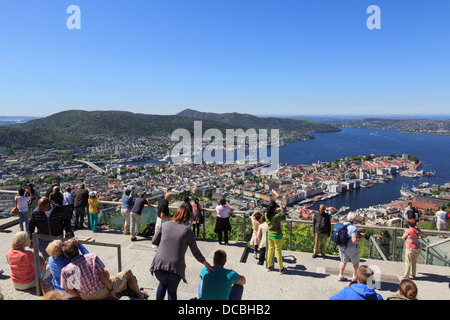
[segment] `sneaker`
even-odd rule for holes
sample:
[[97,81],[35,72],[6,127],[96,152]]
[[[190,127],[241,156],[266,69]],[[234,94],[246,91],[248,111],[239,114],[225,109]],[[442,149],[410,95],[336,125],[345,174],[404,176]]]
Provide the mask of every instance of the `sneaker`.
[[286,270],[288,269],[284,268],[280,270],[280,274],[284,274],[288,271]]
[[317,254],[313,254],[312,257],[312,258],[316,258],[318,255]]
[[136,237],[132,237],[131,240],[132,241],[137,241],[137,238]]
[[269,272],[274,270],[274,268],[272,265],[271,267],[267,267],[266,270],[268,272]]
[[343,281],[348,281],[348,279],[344,276],[339,276],[338,281],[345,282]]

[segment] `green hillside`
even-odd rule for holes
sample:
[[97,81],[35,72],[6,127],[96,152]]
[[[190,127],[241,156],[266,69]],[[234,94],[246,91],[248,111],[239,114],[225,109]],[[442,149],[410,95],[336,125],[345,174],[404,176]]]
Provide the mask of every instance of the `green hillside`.
[[93,135],[97,134],[113,136],[124,136],[150,137],[156,134],[169,135],[175,130],[181,128],[186,129],[193,134],[195,120],[201,120],[203,131],[212,128],[216,128],[224,132],[229,128],[239,128],[211,120],[191,119],[174,115],[160,115],[142,114],[123,111],[92,111],[70,110],[51,115],[47,117],[30,121],[17,127],[29,129],[32,128],[51,128],[60,132]]
[[236,113],[237,112],[229,113],[220,113],[200,112],[195,110],[187,109],[177,114],[179,116],[209,120],[212,120],[225,123],[229,125],[235,125],[241,128],[270,129],[280,129],[280,132],[288,133],[292,132],[301,133],[335,132],[339,131],[341,130],[328,124],[312,122],[303,120],[298,120],[285,118],[267,117],[259,117],[248,114]]

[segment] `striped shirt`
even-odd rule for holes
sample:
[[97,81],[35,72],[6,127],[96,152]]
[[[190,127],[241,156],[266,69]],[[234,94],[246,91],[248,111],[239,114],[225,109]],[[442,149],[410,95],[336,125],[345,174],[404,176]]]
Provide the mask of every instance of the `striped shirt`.
[[79,255],[72,260],[73,261],[61,270],[61,288],[66,289],[75,289],[81,296],[90,295],[101,289],[104,285],[104,284],[99,275],[99,271],[104,271],[105,266],[95,253],[91,253],[84,255]]

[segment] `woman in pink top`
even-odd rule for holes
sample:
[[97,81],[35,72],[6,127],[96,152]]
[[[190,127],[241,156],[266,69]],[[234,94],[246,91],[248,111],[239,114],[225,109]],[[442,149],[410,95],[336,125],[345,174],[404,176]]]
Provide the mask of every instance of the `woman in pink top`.
[[409,279],[410,272],[413,279],[416,275],[416,265],[417,259],[420,254],[421,248],[420,239],[427,236],[418,228],[416,228],[416,219],[409,219],[407,222],[409,229],[405,230],[405,232],[402,238],[405,242],[405,274],[402,278]]
[[[14,288],[18,290],[26,290],[35,287],[34,255],[32,251],[25,249],[29,247],[31,242],[27,232],[21,231],[14,236],[12,243],[12,247],[7,254],[7,260],[11,270],[11,278]],[[42,257],[40,252],[40,270],[45,270],[45,264],[43,256]]]

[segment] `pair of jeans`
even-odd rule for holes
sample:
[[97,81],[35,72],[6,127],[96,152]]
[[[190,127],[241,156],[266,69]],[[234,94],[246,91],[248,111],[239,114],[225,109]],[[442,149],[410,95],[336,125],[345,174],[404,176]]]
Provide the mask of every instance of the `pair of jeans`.
[[[20,231],[28,231],[28,226],[29,220],[28,211],[23,211],[25,212],[19,212],[19,217]],[[25,230],[24,227],[24,223],[25,225]]]
[[276,255],[279,268],[281,271],[283,269],[282,252],[282,248],[283,240],[281,239],[274,239],[270,237],[267,238],[268,244],[267,265],[269,268],[273,266],[273,260],[274,250]]
[[166,292],[168,293],[168,300],[177,300],[177,289],[181,279],[180,275],[168,271],[162,270],[155,270],[155,275],[159,282],[159,287],[158,285],[156,296],[156,300],[164,300]]

